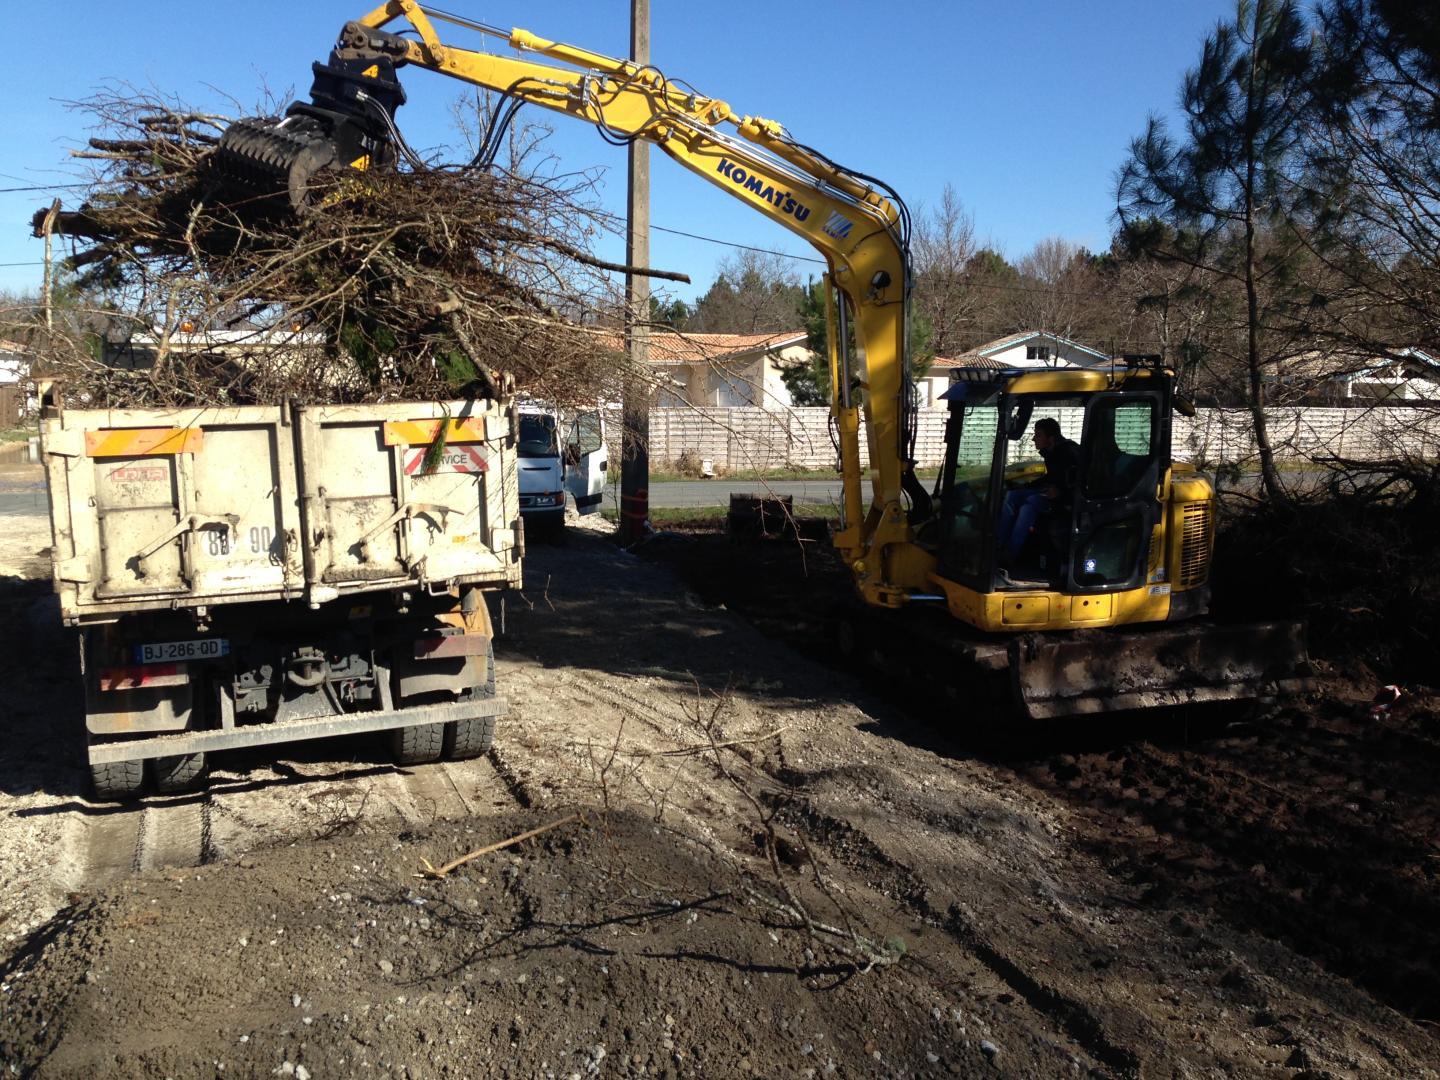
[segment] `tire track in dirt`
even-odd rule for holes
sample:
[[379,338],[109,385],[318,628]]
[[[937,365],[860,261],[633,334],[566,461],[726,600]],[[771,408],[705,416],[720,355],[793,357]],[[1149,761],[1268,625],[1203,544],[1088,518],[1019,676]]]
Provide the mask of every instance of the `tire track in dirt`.
[[141,871],[177,867],[194,867],[202,864],[206,857],[210,801],[209,794],[196,794],[146,805],[142,815],[134,869]]
[[92,821],[85,821],[83,836],[79,844],[83,849],[76,885],[87,887],[101,887],[133,873],[137,867],[144,809],[139,807],[111,811]]
[[[257,840],[272,823],[246,816],[227,804],[225,787],[181,796],[157,797],[129,806],[112,808],[83,820],[80,865],[76,886],[97,890],[137,873],[170,868],[196,867],[220,859],[212,832],[212,818],[218,814],[240,824],[240,836]],[[523,785],[506,778],[505,772],[486,756],[469,761],[447,762],[389,770],[372,780],[372,793],[408,825],[424,827],[438,821],[466,820],[476,816],[483,798],[507,808],[529,805]],[[295,837],[309,836],[317,824],[313,819],[292,822]],[[326,781],[319,778],[316,786],[324,794]],[[252,845],[243,841],[238,846],[242,850]],[[272,843],[285,837],[271,835]]]
[[626,715],[645,722],[658,733],[671,736],[675,726],[693,726],[696,719],[682,709],[675,710],[662,708],[653,701],[644,699],[610,683],[595,680],[580,686],[566,685],[578,702],[585,704],[591,699],[602,701]]
[[210,841],[211,798],[207,792],[150,801],[129,807],[110,811],[88,822],[84,834],[81,883],[88,887],[102,887],[134,873],[163,868],[200,866],[213,857]]
[[[1023,964],[991,943],[951,904],[946,912],[936,911],[922,875],[888,853],[860,827],[826,812],[801,795],[783,815],[835,860],[858,872],[926,922],[943,929],[983,965],[996,980],[1067,1035],[1080,1051],[1123,1076],[1139,1075],[1141,1056],[1114,1042],[1107,1034],[1101,1021],[1084,1003],[1067,996],[1030,973]],[[793,784],[794,778],[771,775],[777,782]]]
[[451,771],[451,764],[445,761],[426,765],[410,766],[393,774],[399,782],[410,808],[408,813],[401,806],[401,812],[411,824],[427,825],[435,821],[464,819],[473,815],[470,804],[462,793]]
[[497,744],[490,747],[483,760],[490,764],[505,791],[523,809],[529,809],[537,802],[535,794],[521,777],[505,752]]

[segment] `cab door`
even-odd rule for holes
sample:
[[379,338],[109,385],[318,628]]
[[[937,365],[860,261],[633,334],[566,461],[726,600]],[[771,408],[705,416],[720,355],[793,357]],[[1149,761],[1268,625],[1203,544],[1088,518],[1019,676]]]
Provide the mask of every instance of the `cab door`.
[[565,467],[565,486],[573,498],[579,515],[597,514],[601,508],[608,465],[603,418],[598,409],[578,414],[569,426],[564,453]]
[[1096,394],[1087,402],[1080,470],[1073,507],[1070,578],[1074,591],[1111,591],[1144,585],[1151,536],[1160,519],[1159,483],[1169,463],[1164,396],[1158,393],[1113,392]]

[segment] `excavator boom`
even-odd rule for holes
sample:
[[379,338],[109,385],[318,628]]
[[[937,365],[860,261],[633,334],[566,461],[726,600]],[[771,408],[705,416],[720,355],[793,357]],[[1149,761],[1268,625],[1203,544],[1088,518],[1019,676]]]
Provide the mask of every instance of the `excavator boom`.
[[[243,184],[259,210],[306,212],[317,180],[331,170],[389,167],[404,153],[394,114],[405,99],[395,71],[406,66],[421,68],[593,124],[610,141],[648,140],[677,162],[811,243],[825,258],[840,333],[832,336],[832,384],[845,490],[845,527],[836,541],[868,602],[899,607],[910,592],[924,591],[933,560],[914,544],[902,492],[923,500],[910,457],[914,426],[906,359],[910,278],[907,213],[900,198],[882,183],[846,168],[793,139],[777,121],[735,114],[726,102],[698,94],[655,69],[549,40],[522,29],[505,30],[421,6],[411,0],[392,0],[344,26],[328,61],[315,64],[311,102],[293,104],[283,119],[239,121],[223,136],[214,161],[223,179]],[[445,44],[435,24],[446,23],[504,42],[522,55],[509,56]],[[866,508],[860,442],[862,412],[869,451],[871,498]],[[403,36],[383,28],[401,19],[417,37]]]

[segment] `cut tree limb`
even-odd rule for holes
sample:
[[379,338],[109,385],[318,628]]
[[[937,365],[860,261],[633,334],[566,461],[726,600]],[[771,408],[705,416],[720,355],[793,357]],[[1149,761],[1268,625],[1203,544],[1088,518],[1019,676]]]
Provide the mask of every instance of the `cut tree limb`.
[[475,859],[572,823],[585,823],[584,812],[577,812],[566,817],[479,849],[457,858],[437,868],[423,858],[424,871],[415,875],[417,877],[437,880],[446,877],[450,872]]

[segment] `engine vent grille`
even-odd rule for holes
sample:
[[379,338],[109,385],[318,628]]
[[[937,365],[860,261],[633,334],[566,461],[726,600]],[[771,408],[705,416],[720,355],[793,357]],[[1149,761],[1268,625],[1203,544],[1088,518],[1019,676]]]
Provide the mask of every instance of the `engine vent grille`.
[[1183,510],[1183,528],[1179,588],[1186,589],[1204,584],[1207,580],[1212,546],[1213,517],[1211,504],[1207,502],[1188,503]]

